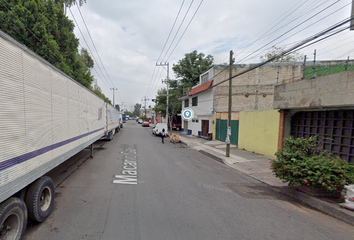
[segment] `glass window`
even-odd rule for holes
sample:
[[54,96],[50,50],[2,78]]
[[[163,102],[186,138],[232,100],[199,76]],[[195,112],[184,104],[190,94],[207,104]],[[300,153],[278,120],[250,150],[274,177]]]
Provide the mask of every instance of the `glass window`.
[[205,73],[205,74],[201,76],[201,84],[203,84],[209,81],[209,73]]
[[189,107],[189,99],[185,99],[184,103],[184,107]]
[[198,106],[198,97],[194,97],[193,99],[192,97],[192,106]]

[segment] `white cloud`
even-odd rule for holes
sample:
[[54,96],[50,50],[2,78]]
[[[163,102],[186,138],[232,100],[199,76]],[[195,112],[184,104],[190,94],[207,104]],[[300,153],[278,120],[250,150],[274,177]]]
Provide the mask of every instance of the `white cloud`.
[[[280,36],[300,23],[328,6],[328,9],[309,20],[299,27],[262,49],[268,49],[273,45],[283,46],[304,39],[350,16],[351,0],[342,0],[330,7],[336,0],[271,0],[267,1],[251,0],[245,1],[223,0],[220,1],[203,1],[198,11],[181,41],[169,59],[170,67],[170,77],[173,77],[172,65],[184,57],[184,54],[194,50],[213,55],[216,63],[223,63],[228,61],[228,54],[231,49],[236,53],[236,61]],[[149,92],[149,99],[154,98],[158,89],[164,87],[160,80],[166,78],[166,71],[160,67],[156,68],[153,76],[155,65],[181,5],[182,1],[155,0],[113,1],[103,0],[99,1],[89,0],[81,9],[94,42],[112,82],[118,88],[119,96],[117,102],[123,102],[132,109],[135,103],[140,103],[142,98]],[[322,59],[333,59],[338,56],[352,54],[354,50],[349,43],[354,41],[353,32],[347,30],[344,34],[339,34],[321,43],[300,51],[311,58],[313,51],[317,49],[318,57]],[[175,40],[166,56],[169,56],[193,15],[201,1],[195,0]],[[96,59],[96,66],[101,65],[83,24],[76,6],[71,8]],[[180,14],[165,50],[166,51],[192,0],[186,0]],[[105,95],[112,99],[112,93],[102,81],[102,77],[96,76],[99,84]],[[76,27],[75,32],[83,47],[87,47]],[[249,46],[248,45],[265,33],[271,33],[266,37]],[[262,52],[246,61],[258,62]]]

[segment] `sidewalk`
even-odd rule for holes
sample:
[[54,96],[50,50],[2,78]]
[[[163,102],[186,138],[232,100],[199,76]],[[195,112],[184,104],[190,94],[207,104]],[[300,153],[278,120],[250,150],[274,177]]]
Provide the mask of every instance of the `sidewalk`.
[[314,197],[289,187],[279,179],[275,177],[270,169],[269,157],[264,156],[238,149],[236,146],[231,145],[230,152],[230,157],[226,157],[226,143],[216,140],[211,141],[189,135],[182,135],[181,133],[180,138],[181,142],[185,144],[191,148],[200,152],[237,170],[272,187],[276,190],[288,195],[296,201],[306,205],[312,208],[337,218],[354,226],[354,212],[341,208],[335,199],[321,198]]

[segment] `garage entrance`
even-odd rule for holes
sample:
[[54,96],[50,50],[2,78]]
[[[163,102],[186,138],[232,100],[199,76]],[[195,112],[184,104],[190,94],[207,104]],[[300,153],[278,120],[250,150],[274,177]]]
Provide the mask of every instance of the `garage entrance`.
[[291,124],[291,135],[297,138],[299,137],[303,137],[307,138],[314,135],[318,136],[319,143],[323,150],[324,149],[330,151],[344,160],[350,163],[354,164],[354,110],[335,110],[331,111],[320,111],[298,112],[292,117]]

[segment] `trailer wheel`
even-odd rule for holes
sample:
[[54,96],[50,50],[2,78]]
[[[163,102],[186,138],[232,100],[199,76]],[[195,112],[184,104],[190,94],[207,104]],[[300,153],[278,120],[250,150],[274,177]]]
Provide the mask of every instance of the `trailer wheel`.
[[26,228],[27,220],[27,211],[25,203],[19,198],[14,198],[14,197],[7,200],[0,205],[0,240],[20,240],[23,236]]
[[37,222],[42,222],[48,217],[52,210],[54,201],[54,183],[50,177],[44,176],[39,179],[30,185],[26,197],[26,203],[28,210],[28,216],[30,220]]

